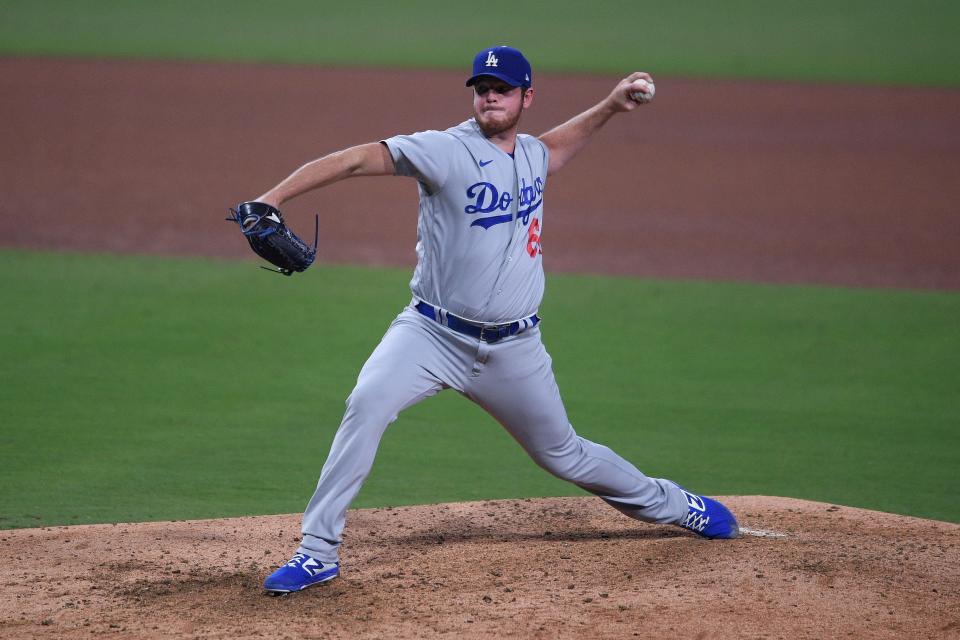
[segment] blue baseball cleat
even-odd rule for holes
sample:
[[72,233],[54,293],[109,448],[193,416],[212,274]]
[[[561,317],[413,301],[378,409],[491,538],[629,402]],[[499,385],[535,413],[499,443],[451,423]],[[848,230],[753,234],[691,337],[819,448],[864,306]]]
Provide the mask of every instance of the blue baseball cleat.
[[303,553],[297,553],[292,559],[269,576],[264,582],[264,589],[272,595],[279,595],[299,591],[313,585],[330,581],[339,575],[340,567],[339,563],[327,563],[321,562]]
[[689,507],[688,513],[678,525],[709,539],[732,539],[739,536],[739,527],[736,519],[732,513],[721,503],[708,497],[691,493],[678,486],[685,496]]

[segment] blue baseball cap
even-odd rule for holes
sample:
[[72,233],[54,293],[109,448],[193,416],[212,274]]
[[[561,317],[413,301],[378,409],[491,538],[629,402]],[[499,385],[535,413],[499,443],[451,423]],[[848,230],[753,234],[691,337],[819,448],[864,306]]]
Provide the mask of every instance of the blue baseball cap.
[[499,79],[514,87],[530,87],[532,83],[532,72],[531,65],[519,50],[508,46],[497,46],[479,52],[474,59],[473,66],[473,74],[466,82],[467,87],[474,85],[480,76],[491,76]]

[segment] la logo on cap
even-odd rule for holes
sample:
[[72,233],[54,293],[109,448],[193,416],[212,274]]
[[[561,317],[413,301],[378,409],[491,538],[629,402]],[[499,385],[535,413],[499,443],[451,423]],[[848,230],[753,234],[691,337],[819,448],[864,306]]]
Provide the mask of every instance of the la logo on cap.
[[486,59],[485,63],[487,67],[498,67],[498,58],[494,55],[492,50],[488,51],[488,55]]

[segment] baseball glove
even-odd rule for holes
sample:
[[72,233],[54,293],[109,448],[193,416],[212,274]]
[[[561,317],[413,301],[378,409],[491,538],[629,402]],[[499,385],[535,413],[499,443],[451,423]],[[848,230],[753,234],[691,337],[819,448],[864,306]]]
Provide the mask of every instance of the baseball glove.
[[253,201],[241,203],[236,210],[230,208],[231,215],[225,220],[236,222],[255,253],[278,268],[261,267],[287,276],[295,272],[304,272],[315,260],[318,235],[318,215],[317,217],[314,243],[312,247],[299,238],[285,225],[281,212],[274,207],[264,203]]

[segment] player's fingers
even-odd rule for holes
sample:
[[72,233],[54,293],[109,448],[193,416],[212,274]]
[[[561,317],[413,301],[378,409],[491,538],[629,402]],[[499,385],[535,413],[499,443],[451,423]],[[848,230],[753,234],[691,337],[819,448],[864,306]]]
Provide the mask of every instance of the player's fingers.
[[[620,83],[618,88],[627,101],[632,101],[634,92],[638,91],[637,83],[641,82],[645,82],[651,85],[653,84],[652,76],[645,72],[634,72]],[[646,92],[646,89],[641,89],[645,92]]]
[[640,79],[646,80],[652,82],[652,78],[650,74],[646,72],[641,72],[637,71],[639,72],[634,72],[629,75],[626,80],[631,82],[635,80]]

